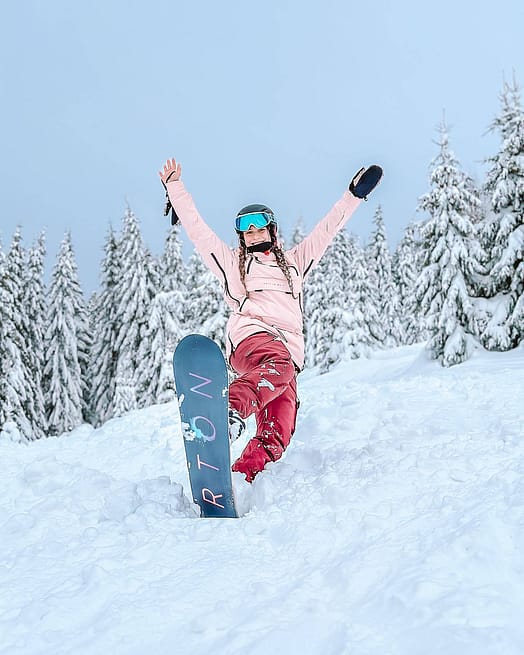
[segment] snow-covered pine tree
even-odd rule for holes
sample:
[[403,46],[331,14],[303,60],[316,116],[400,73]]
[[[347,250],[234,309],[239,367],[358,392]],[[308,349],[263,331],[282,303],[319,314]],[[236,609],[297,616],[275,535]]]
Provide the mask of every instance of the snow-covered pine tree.
[[28,394],[24,406],[24,410],[31,423],[33,438],[41,438],[47,436],[47,421],[44,396],[43,375],[45,362],[44,335],[47,318],[46,295],[44,282],[45,238],[43,233],[28,253],[27,262],[24,271],[24,282],[22,290],[22,303],[21,316],[25,346],[24,355],[25,366],[28,372]]
[[520,91],[517,82],[511,85],[505,82],[501,96],[502,109],[491,125],[491,129],[500,133],[502,143],[499,152],[488,160],[490,165],[484,189],[489,200],[490,210],[485,230],[484,239],[489,254],[487,296],[493,300],[486,304],[487,323],[481,336],[482,343],[490,350],[507,350],[515,347],[524,340],[524,111],[521,104]]
[[347,306],[347,288],[350,281],[350,270],[351,264],[349,260],[347,242],[349,238],[345,230],[341,230],[337,235],[319,263],[312,271],[307,283],[306,294],[307,318],[307,329],[308,341],[306,347],[307,361],[309,366],[319,366],[321,372],[326,372],[343,357],[344,338],[350,327],[350,317]]
[[70,234],[66,233],[61,245],[53,272],[48,297],[48,320],[45,336],[45,364],[44,375],[45,397],[49,435],[56,436],[73,429],[83,423],[84,403],[84,385],[79,357],[79,316],[85,316],[85,309]]
[[97,419],[93,411],[92,404],[92,398],[93,380],[91,376],[92,372],[92,352],[94,345],[94,334],[96,330],[95,325],[95,315],[99,300],[99,295],[97,291],[93,291],[90,295],[87,301],[86,306],[87,322],[88,334],[90,338],[87,365],[82,373],[85,384],[84,393],[84,421],[92,425],[97,424]]
[[164,249],[159,264],[159,289],[163,292],[172,292],[176,293],[179,301],[179,307],[177,313],[178,320],[183,323],[183,312],[187,291],[187,272],[182,253],[182,244],[180,234],[180,226],[177,224],[169,229],[165,242]]
[[306,234],[303,218],[299,217],[295,225],[291,234],[290,243],[289,247],[290,249],[299,244],[305,238]]
[[365,279],[360,280],[361,284],[363,285],[361,303],[365,304],[365,317],[371,314],[373,318],[367,319],[368,329],[374,340],[374,348],[383,348],[386,340],[386,326],[384,325],[380,316],[380,299],[378,287],[378,278],[374,263],[370,243],[364,249],[365,262],[362,270],[365,270]]
[[149,386],[150,380],[155,377],[155,359],[157,355],[153,341],[153,337],[155,330],[151,325],[151,317],[154,300],[160,289],[160,274],[159,261],[152,254],[146,246],[145,251],[145,274],[147,294],[149,298],[146,323],[139,348],[137,367],[135,371],[135,384],[137,403],[139,408],[147,407],[157,402],[156,397],[149,393],[152,387]]
[[118,242],[114,232],[111,227],[105,242],[105,253],[101,268],[101,288],[96,297],[91,314],[91,320],[93,340],[89,361],[90,416],[95,425],[100,425],[113,416],[116,384],[116,370],[117,358],[116,343],[118,331],[117,314],[117,302],[116,289],[121,278],[120,262],[118,256]]
[[200,333],[202,325],[208,317],[208,305],[206,299],[207,289],[202,284],[202,280],[208,270],[197,250],[193,250],[187,265],[187,300],[184,315],[184,319],[188,332]]
[[84,422],[92,422],[92,415],[90,409],[90,395],[89,391],[90,383],[89,376],[90,372],[89,370],[90,354],[93,343],[92,326],[88,306],[81,291],[77,298],[77,307],[75,313],[75,318],[77,334],[77,341],[78,359],[80,367],[82,383],[82,413]]
[[473,306],[468,291],[468,279],[477,265],[472,256],[472,246],[477,238],[473,221],[479,212],[480,200],[471,178],[464,173],[449,146],[448,128],[443,121],[440,126],[439,153],[433,162],[433,168],[430,176],[431,190],[420,199],[419,209],[428,213],[429,217],[421,226],[422,245],[424,252],[424,262],[422,271],[417,281],[417,294],[430,336],[427,347],[434,359],[438,359],[444,367],[462,362],[470,356],[474,342],[472,335],[474,318]]
[[18,440],[31,440],[37,436],[33,434],[30,420],[25,411],[30,393],[28,373],[24,358],[26,346],[23,334],[22,311],[24,254],[21,244],[21,231],[17,229],[7,256],[4,260],[0,272],[0,431]]
[[120,277],[115,287],[116,309],[115,320],[117,327],[115,349],[117,358],[116,365],[116,384],[114,406],[114,414],[118,416],[139,406],[137,371],[141,351],[141,344],[146,335],[151,303],[154,294],[151,258],[143,243],[138,221],[131,209],[127,208],[123,221],[122,237],[119,246]]
[[378,304],[376,300],[376,277],[370,267],[368,250],[361,247],[356,239],[353,244],[351,258],[352,263],[350,276],[352,281],[349,297],[349,308],[354,317],[354,325],[353,330],[356,336],[352,337],[351,356],[354,358],[368,354],[372,350],[382,347],[384,339],[384,332],[378,310]]
[[375,229],[372,234],[368,249],[368,255],[369,268],[375,282],[373,290],[376,294],[374,301],[381,320],[381,326],[383,330],[383,346],[390,347],[398,345],[402,342],[402,337],[400,321],[400,301],[398,291],[393,278],[391,256],[388,244],[382,209],[379,204],[375,212],[374,219]]
[[428,334],[424,331],[420,313],[420,309],[415,295],[416,281],[421,271],[420,258],[420,248],[418,240],[418,225],[412,221],[406,228],[403,236],[399,242],[393,256],[392,265],[393,275],[399,294],[402,341],[403,345],[410,345],[427,338]]
[[205,265],[196,249],[190,257],[188,265],[188,292],[186,318],[188,331],[199,333],[212,339],[225,351],[226,326],[229,315],[229,309],[224,299],[221,284]]
[[343,353],[350,358],[355,359],[368,354],[374,341],[371,336],[365,313],[369,294],[367,284],[367,264],[365,254],[356,237],[349,234],[346,243],[347,253],[350,264],[346,286],[347,318],[347,327],[343,339]]
[[172,357],[177,343],[184,335],[184,315],[187,290],[187,275],[182,256],[182,249],[178,225],[169,230],[159,267],[159,280],[156,292],[150,306],[150,314],[146,333],[141,344],[141,353],[138,374],[140,402],[142,406],[171,401],[174,397],[174,384],[172,366]]
[[307,336],[305,344],[305,362],[307,367],[314,367],[321,364],[327,357],[329,350],[332,327],[328,320],[324,320],[330,311],[330,299],[328,299],[328,270],[327,257],[329,257],[329,247],[324,256],[320,261],[310,272],[305,281],[304,294],[304,319],[306,326],[305,332]]

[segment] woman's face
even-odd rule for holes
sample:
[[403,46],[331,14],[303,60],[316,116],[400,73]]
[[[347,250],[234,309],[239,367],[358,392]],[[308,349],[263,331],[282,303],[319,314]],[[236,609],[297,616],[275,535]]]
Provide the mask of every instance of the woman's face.
[[270,241],[270,236],[268,227],[261,228],[257,228],[254,226],[250,226],[249,230],[243,233],[246,246],[252,246],[261,243]]

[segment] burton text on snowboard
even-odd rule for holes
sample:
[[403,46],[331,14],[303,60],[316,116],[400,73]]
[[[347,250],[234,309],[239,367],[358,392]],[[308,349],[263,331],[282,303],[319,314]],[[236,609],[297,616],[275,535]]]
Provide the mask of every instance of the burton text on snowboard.
[[224,357],[218,345],[210,339],[201,335],[193,334],[185,337],[178,344],[173,359],[176,391],[178,399],[188,469],[193,499],[200,508],[202,517],[237,517],[234,502],[231,474],[228,410],[228,375]]

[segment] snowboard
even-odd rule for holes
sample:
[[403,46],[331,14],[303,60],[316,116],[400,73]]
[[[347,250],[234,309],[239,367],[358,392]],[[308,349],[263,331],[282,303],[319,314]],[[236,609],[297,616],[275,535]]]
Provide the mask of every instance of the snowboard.
[[191,334],[182,339],[177,346],[173,358],[175,385],[179,406],[186,457],[193,500],[200,508],[202,517],[214,517],[237,518],[234,500],[231,473],[228,409],[228,377],[225,359],[218,345],[206,336]]

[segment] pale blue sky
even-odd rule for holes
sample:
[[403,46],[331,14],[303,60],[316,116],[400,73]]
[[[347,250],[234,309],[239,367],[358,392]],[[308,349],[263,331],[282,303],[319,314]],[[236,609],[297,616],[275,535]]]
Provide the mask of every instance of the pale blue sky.
[[361,164],[381,163],[386,178],[370,202],[356,213],[350,229],[367,238],[376,204],[381,202],[391,245],[395,245],[406,224],[414,217],[418,197],[427,190],[428,167],[436,152],[436,129],[444,109],[451,128],[451,145],[465,169],[481,181],[485,167],[481,160],[497,151],[498,140],[485,132],[499,108],[499,95],[504,77],[524,83],[524,3],[520,0],[441,0],[429,3],[412,0],[358,2],[337,0],[185,1],[96,0],[88,2],[26,0],[22,3],[3,2],[0,11],[0,191],[0,233],[6,250],[16,225],[21,224],[26,246],[45,228],[48,235],[48,262],[52,264],[64,231],[70,228],[85,292],[96,289],[103,244],[110,222],[118,229],[127,201],[141,221],[144,238],[155,253],[160,252],[168,225],[162,215],[163,193],[156,172],[167,157],[176,156],[183,164],[183,177],[203,216],[224,240],[233,239],[233,218],[240,206],[258,201],[272,206],[286,235],[300,215],[309,229],[329,209]]

